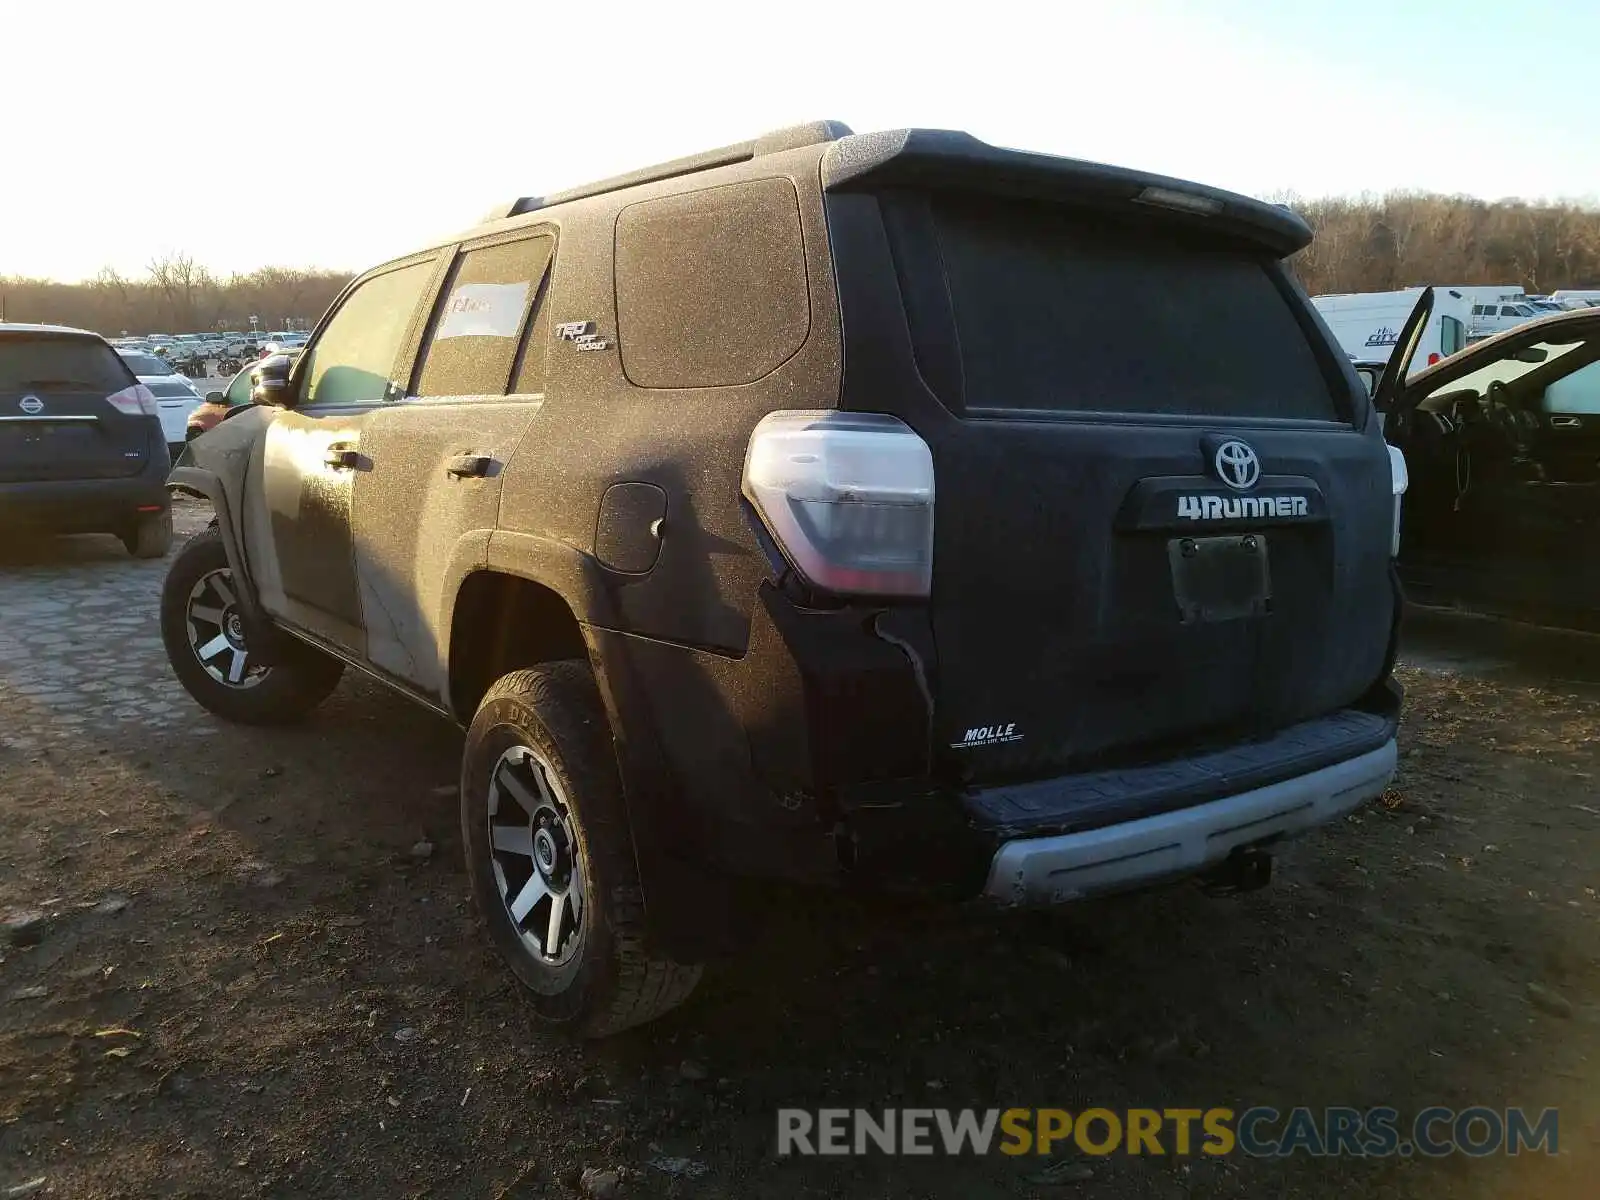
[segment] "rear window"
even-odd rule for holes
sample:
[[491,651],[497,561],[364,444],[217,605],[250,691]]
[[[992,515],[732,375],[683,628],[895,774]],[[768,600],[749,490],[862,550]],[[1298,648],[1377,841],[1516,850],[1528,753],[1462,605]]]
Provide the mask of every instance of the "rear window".
[[1032,411],[1090,411],[1339,420],[1330,384],[1286,295],[1270,273],[1271,261],[1150,226],[1132,226],[1025,202],[983,197],[940,197],[931,202],[931,222],[953,312],[960,371],[948,373],[963,393],[956,407]]
[[141,376],[163,376],[172,374],[173,370],[170,364],[154,355],[139,353],[125,353],[121,356],[133,374]]
[[74,387],[111,394],[137,382],[117,354],[103,341],[84,337],[8,334],[0,338],[0,390],[19,390],[29,388]]

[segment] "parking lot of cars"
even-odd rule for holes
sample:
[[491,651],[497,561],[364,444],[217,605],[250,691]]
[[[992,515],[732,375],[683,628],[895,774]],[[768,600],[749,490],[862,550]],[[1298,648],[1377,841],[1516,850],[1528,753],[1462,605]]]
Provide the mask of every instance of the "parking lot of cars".
[[[1600,655],[1588,639],[1426,614],[1412,621],[1400,674],[1409,691],[1399,780],[1385,798],[1304,844],[1265,891],[1202,900],[1188,886],[1032,918],[871,906],[827,894],[755,893],[773,931],[752,954],[712,968],[695,1001],[657,1024],[588,1051],[541,1031],[480,936],[467,904],[453,794],[461,737],[445,723],[355,676],[303,727],[246,730],[210,718],[175,685],[160,649],[154,610],[165,563],[130,561],[108,537],[7,542],[0,556],[0,703],[7,714],[0,752],[0,1183],[47,1179],[51,1195],[461,1195],[574,1195],[583,1169],[616,1172],[626,1196],[1046,1196],[1185,1196],[1582,1197],[1596,1168],[1597,902]],[[1562,1155],[1486,1159],[1007,1158],[814,1160],[772,1157],[777,1107],[1169,1104],[1180,1095],[1197,1106],[1516,1103],[1561,1107]],[[174,519],[180,540],[204,527],[210,512],[183,500]]]

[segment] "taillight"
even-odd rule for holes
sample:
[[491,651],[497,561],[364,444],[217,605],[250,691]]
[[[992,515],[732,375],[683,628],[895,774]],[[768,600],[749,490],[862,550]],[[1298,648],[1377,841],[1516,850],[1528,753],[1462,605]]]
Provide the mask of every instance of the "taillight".
[[118,411],[132,415],[159,415],[159,409],[153,393],[143,384],[136,384],[105,397],[107,401]]
[[1436,352],[1430,352],[1427,362],[1428,367],[1434,365],[1441,361],[1441,355]]
[[925,598],[931,591],[934,519],[934,474],[931,450],[918,434],[897,418],[881,414],[828,411],[779,411],[764,417],[750,436],[742,483],[743,491],[792,567],[812,586],[837,594]]
[[1391,478],[1393,505],[1391,552],[1391,557],[1397,557],[1400,547],[1403,496],[1407,489],[1409,480],[1407,464],[1402,451],[1394,445],[1387,445],[1391,467]]

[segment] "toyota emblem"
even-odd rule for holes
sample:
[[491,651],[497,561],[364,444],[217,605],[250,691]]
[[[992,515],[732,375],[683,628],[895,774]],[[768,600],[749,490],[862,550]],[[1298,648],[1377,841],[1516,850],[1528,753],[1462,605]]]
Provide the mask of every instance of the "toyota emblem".
[[43,410],[44,404],[37,396],[28,395],[21,398],[18,405],[26,414],[35,415]]
[[1261,472],[1259,459],[1255,451],[1243,441],[1233,439],[1222,442],[1215,451],[1213,466],[1216,474],[1221,481],[1233,489],[1243,491],[1253,488],[1259,480]]

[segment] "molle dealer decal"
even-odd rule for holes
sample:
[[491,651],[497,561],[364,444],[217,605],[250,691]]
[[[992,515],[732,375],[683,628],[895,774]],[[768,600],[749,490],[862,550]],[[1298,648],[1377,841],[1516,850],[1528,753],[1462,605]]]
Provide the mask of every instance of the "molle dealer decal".
[[967,729],[962,738],[950,744],[952,749],[963,750],[1023,741],[1024,734],[1018,733],[1016,723],[1005,723],[972,728]]

